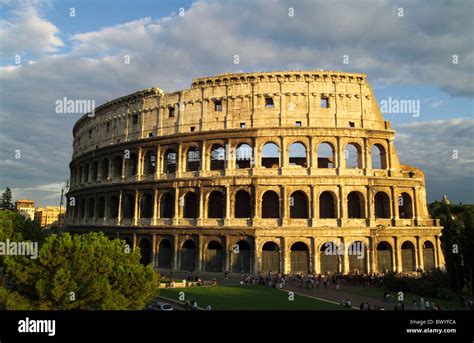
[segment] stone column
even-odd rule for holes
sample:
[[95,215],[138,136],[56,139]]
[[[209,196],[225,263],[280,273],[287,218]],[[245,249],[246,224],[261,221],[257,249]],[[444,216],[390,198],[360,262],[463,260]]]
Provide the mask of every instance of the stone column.
[[139,209],[140,203],[139,196],[139,192],[136,188],[135,193],[135,197],[134,201],[135,203],[134,210],[134,214],[133,225],[137,225],[139,219],[140,213]]
[[206,155],[207,151],[207,146],[206,148],[207,142],[206,140],[202,141],[201,156],[201,162],[200,169],[202,174],[205,174],[208,169],[207,164],[209,160],[208,156]]
[[158,189],[155,188],[154,190],[153,205],[153,225],[155,225],[157,224],[158,212]]
[[370,151],[370,145],[367,138],[363,138],[363,151],[362,149],[363,157],[363,162],[364,174],[367,175],[368,175],[368,169],[372,169],[372,166],[368,164],[372,161],[369,158],[371,154]]
[[417,265],[417,269],[420,268],[424,271],[423,251],[421,244],[421,238],[420,236],[416,236],[416,247]]
[[349,261],[348,248],[349,248],[346,243],[347,243],[344,237],[341,237],[340,240],[340,244],[344,245],[343,246],[343,253],[342,260],[343,258],[342,268],[342,272],[344,275],[348,274],[350,270]]
[[286,239],[283,237],[282,236],[281,243],[281,247],[280,251],[281,261],[280,260],[281,268],[281,273],[286,274],[288,269],[287,268],[287,263],[289,262],[287,256],[288,255],[287,252]]
[[156,149],[155,166],[155,174],[154,178],[157,179],[159,179],[160,171],[161,173],[162,163],[160,163],[161,147],[161,145],[158,145]]
[[137,154],[137,180],[141,180],[143,175],[143,152],[142,147],[139,147]]
[[153,268],[155,268],[159,267],[157,262],[156,259],[157,250],[156,243],[156,235],[154,234],[152,234],[152,241],[151,243],[152,247],[151,251],[152,257],[152,264]]
[[376,262],[377,254],[375,238],[373,237],[369,237],[369,245],[368,250],[369,248],[370,262],[370,267],[369,272],[372,273],[373,273],[379,270],[377,270]]
[[436,235],[438,236],[435,236],[435,241],[436,245],[435,250],[435,260],[436,268],[444,268],[443,258],[442,253],[443,255],[441,243],[440,236]]
[[345,168],[345,162],[344,147],[340,137],[336,137],[337,143],[337,145],[334,152],[337,156],[335,157],[337,165],[335,166],[337,169],[338,174],[340,175],[341,169]]
[[398,219],[398,199],[396,198],[395,187],[391,186],[393,187],[390,187],[391,191],[391,204],[392,210],[391,208],[392,214],[391,212],[392,218],[392,225],[396,226],[395,225],[397,224],[395,224]]
[[399,273],[403,271],[401,254],[401,250],[399,246],[399,241],[397,237],[395,236],[393,237],[394,245],[394,252],[392,260],[393,261],[394,269],[395,272]]
[[281,146],[280,149],[280,156],[281,160],[280,164],[280,168],[287,168],[289,165],[289,156],[287,146],[287,140],[285,136],[284,136],[280,137]]
[[225,237],[225,248],[224,267],[224,271],[229,271],[230,273],[231,261],[231,256],[232,248],[230,245],[230,237],[231,236],[227,235]]
[[198,211],[199,215],[198,220],[198,225],[203,225],[204,218],[205,212],[204,214],[205,209],[204,192],[204,187],[201,186],[199,189],[199,198]]
[[181,173],[185,171],[185,166],[184,168],[182,167],[186,164],[185,160],[186,162],[185,156],[181,156],[183,155],[183,150],[181,141],[178,146],[177,156],[176,161],[177,164],[176,169],[176,177],[179,178],[181,177]]
[[231,193],[230,186],[226,186],[226,196],[225,211],[226,209],[225,218],[225,225],[229,225],[232,217],[231,214]]
[[119,225],[121,224],[122,214],[122,190],[119,191],[118,207],[117,224]]
[[172,266],[173,270],[178,270],[180,269],[179,262],[179,236],[177,235],[173,235],[173,264]]
[[179,189],[177,186],[174,191],[175,192],[174,197],[174,208],[173,225],[178,225],[179,219],[181,214],[180,213],[180,198]]
[[203,269],[204,262],[205,256],[204,257],[205,250],[203,247],[203,238],[200,234],[198,237],[198,244],[197,259],[196,264],[197,262],[196,271],[202,271]]
[[317,241],[315,237],[312,237],[311,241],[312,241],[311,247],[312,259],[312,269],[311,271],[317,274],[321,273],[320,272],[320,268],[319,253],[317,245]]
[[113,175],[113,170],[112,172],[113,166],[113,161],[114,157],[112,156],[109,160],[108,172],[107,175],[106,180],[110,180],[111,179]]

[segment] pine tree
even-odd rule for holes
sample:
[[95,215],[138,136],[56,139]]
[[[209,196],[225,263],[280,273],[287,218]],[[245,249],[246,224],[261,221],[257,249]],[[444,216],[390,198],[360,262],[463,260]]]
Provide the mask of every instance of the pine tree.
[[3,194],[2,194],[0,202],[0,209],[12,209],[13,207],[11,200],[12,202],[12,195],[11,191],[9,187],[7,187]]

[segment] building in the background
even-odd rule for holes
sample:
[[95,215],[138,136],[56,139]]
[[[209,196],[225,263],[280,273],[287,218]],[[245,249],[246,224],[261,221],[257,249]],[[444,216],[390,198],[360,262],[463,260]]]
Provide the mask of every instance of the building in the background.
[[33,220],[35,216],[35,204],[33,200],[32,200],[20,199],[22,200],[18,200],[15,202],[15,206],[16,210],[27,218],[31,220]]
[[64,225],[64,218],[65,208],[60,209],[58,206],[47,206],[43,208],[37,208],[35,213],[35,217],[41,227],[59,226],[60,227]]

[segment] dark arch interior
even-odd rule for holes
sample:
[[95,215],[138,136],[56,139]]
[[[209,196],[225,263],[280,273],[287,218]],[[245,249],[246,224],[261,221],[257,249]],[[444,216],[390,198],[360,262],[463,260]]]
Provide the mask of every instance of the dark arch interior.
[[251,208],[252,206],[250,194],[246,191],[244,190],[240,190],[236,193],[235,200],[235,217],[238,218],[250,218],[251,216]]
[[280,216],[279,203],[279,198],[278,194],[273,191],[269,191],[265,192],[262,198],[262,218],[279,218]]

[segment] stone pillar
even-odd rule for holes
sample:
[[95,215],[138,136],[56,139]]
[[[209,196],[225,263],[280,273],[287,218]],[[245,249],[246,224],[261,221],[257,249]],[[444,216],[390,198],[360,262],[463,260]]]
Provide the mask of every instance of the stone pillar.
[[140,203],[139,196],[139,192],[136,188],[135,192],[135,196],[134,203],[135,203],[134,210],[134,214],[133,225],[137,225],[139,219],[140,213],[139,209]]
[[319,202],[317,198],[318,194],[317,196],[318,191],[316,187],[317,186],[312,185],[310,186],[311,206],[311,213],[310,211],[311,219],[311,226],[316,226],[317,220],[318,220],[320,216],[319,209]]
[[348,274],[350,270],[349,261],[348,248],[349,248],[346,243],[347,243],[344,237],[340,237],[340,242],[343,246],[343,254],[342,258],[343,258],[342,268],[342,272],[345,276],[346,275]]
[[119,191],[118,203],[118,207],[117,224],[119,225],[121,224],[122,214],[122,190]]
[[108,172],[107,175],[106,180],[108,180],[112,179],[113,173],[113,158],[114,160],[113,155],[109,160]]
[[151,255],[152,261],[151,261],[153,268],[155,268],[159,267],[157,262],[156,259],[157,249],[156,242],[157,244],[156,235],[154,234],[150,235],[152,236],[151,244],[152,246],[151,251]]
[[231,268],[231,264],[232,248],[230,244],[230,237],[231,236],[227,235],[225,237],[225,248],[224,267],[224,271],[226,271],[230,272]]
[[363,146],[362,150],[363,156],[362,162],[363,161],[364,174],[367,175],[368,173],[368,169],[372,169],[371,163],[370,165],[368,164],[372,161],[369,158],[371,154],[370,151],[370,145],[367,138],[363,138]]
[[178,270],[180,269],[179,262],[179,239],[178,235],[174,235],[173,238],[173,264],[172,266],[173,270]]
[[143,175],[143,152],[142,147],[139,147],[137,154],[137,175],[136,175],[138,180],[141,180]]
[[199,198],[198,211],[199,215],[198,220],[198,225],[203,225],[204,215],[205,215],[204,211],[205,211],[204,192],[204,187],[201,186],[199,189]]
[[231,190],[230,186],[226,186],[226,196],[225,211],[226,209],[225,218],[225,225],[229,225],[232,217],[231,214]]
[[313,259],[312,257],[313,263],[313,269],[314,273],[318,274],[321,272],[320,269],[320,252],[318,248],[318,242],[316,238],[314,236],[312,239],[312,249]]
[[392,218],[392,220],[394,227],[397,219],[398,221],[398,199],[396,198],[395,187],[392,186],[390,187],[391,191],[391,207],[392,214],[391,212]]
[[417,269],[420,268],[424,271],[423,251],[421,244],[421,238],[420,236],[416,236],[416,250],[417,262],[416,267]]
[[367,186],[366,187],[366,193],[367,215],[369,219],[369,226],[373,225],[375,223],[374,196],[372,189],[370,185],[369,185]]
[[280,260],[281,268],[281,273],[286,274],[288,270],[287,265],[288,261],[289,262],[287,257],[288,253],[286,244],[287,245],[286,239],[283,237],[282,236],[281,241],[280,255],[281,261]]
[[207,141],[203,140],[205,141],[202,141],[201,155],[201,162],[200,169],[202,174],[206,174],[204,173],[210,168],[207,168],[207,164],[209,160],[208,156],[206,154],[207,149],[206,144],[207,146]]
[[435,237],[435,241],[436,245],[435,250],[435,267],[438,268],[444,268],[444,261],[442,249],[440,236],[438,235],[436,236]]
[[126,168],[128,164],[128,163],[126,162],[130,160],[125,158],[125,154],[123,152],[122,159],[122,166],[121,164],[122,169],[121,174],[121,179],[124,179],[126,175]]
[[284,136],[280,137],[281,146],[280,149],[280,156],[281,160],[280,165],[281,168],[287,168],[289,165],[289,157],[287,145],[287,141],[286,136]]
[[399,273],[403,271],[401,254],[401,250],[399,246],[399,241],[397,237],[395,236],[393,237],[394,247],[394,252],[393,257],[392,259],[394,268],[393,268],[395,272]]
[[198,246],[196,266],[196,271],[202,271],[203,269],[204,262],[205,256],[204,257],[205,250],[203,247],[203,238],[200,234],[198,237]]
[[338,188],[339,188],[339,192],[337,204],[339,204],[338,218],[340,218],[340,221],[343,222],[348,218],[347,211],[347,200],[344,194],[344,192],[343,187],[339,185]]
[[289,218],[289,200],[285,186],[281,186],[280,213],[280,215],[283,225],[287,225]]
[[369,248],[370,262],[370,266],[369,271],[370,273],[374,273],[379,270],[377,270],[376,260],[377,256],[376,251],[377,253],[376,246],[375,237],[369,237],[369,245],[368,250]]
[[182,167],[186,165],[186,160],[185,156],[181,156],[183,155],[182,143],[180,142],[178,146],[177,156],[176,161],[177,165],[176,168],[176,176],[178,179],[181,175],[181,173],[185,171],[185,166],[184,168]]
[[155,166],[155,174],[154,178],[157,179],[159,179],[160,171],[161,173],[162,163],[160,163],[161,149],[161,145],[158,145],[156,149]]
[[337,143],[337,147],[336,145],[334,153],[337,155],[335,159],[337,164],[336,166],[339,176],[340,174],[340,169],[346,168],[345,167],[345,162],[344,147],[340,137],[336,137]]
[[254,263],[253,272],[256,273],[260,273],[261,271],[261,263],[260,258],[261,254],[259,254],[259,245],[257,239],[255,239],[254,246]]
[[155,225],[157,224],[158,212],[158,189],[155,188],[154,190],[153,205],[153,225]]
[[174,198],[174,208],[173,225],[177,225],[179,221],[180,215],[180,199],[179,188],[177,187],[175,187],[174,193],[175,191]]

